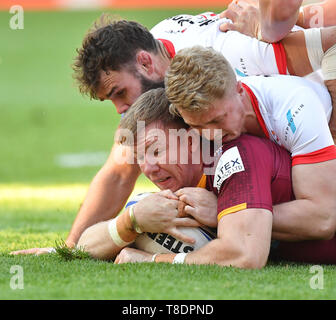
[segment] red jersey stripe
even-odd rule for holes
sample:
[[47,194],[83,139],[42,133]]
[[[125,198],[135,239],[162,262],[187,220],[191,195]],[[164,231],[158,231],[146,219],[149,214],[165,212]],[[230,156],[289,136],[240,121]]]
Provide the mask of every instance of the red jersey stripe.
[[242,85],[248,94],[250,98],[252,105],[257,117],[257,119],[264,133],[267,138],[270,138],[269,134],[267,130],[266,125],[263,119],[259,109],[259,104],[257,99],[253,92],[246,84],[242,83]]
[[161,41],[167,50],[171,58],[175,58],[174,57],[176,53],[173,43],[171,41],[164,39],[156,39],[160,41]]
[[275,56],[277,66],[279,73],[279,74],[286,75],[287,73],[287,63],[286,54],[283,46],[282,43],[278,42],[272,44]]
[[292,159],[292,166],[294,166],[300,164],[310,164],[322,162],[330,160],[336,159],[336,147],[335,145],[331,145],[322,149],[306,154],[294,156]]

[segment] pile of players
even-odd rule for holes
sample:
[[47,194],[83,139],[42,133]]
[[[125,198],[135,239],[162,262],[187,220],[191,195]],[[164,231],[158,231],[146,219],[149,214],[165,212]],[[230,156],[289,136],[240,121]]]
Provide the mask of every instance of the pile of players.
[[[197,264],[214,264],[244,268],[260,268],[265,266],[270,256],[299,262],[336,263],[336,148],[333,141],[336,136],[336,113],[332,111],[336,103],[336,20],[330,12],[335,11],[333,0],[300,8],[302,1],[264,0],[236,0],[220,15],[209,12],[194,16],[181,15],[166,19],[149,31],[138,23],[124,20],[114,21],[104,14],[86,36],[76,58],[74,68],[80,91],[96,99],[111,100],[122,117],[115,144],[107,161],[92,181],[89,190],[66,241],[69,247],[82,246],[96,259],[114,259],[115,263],[136,262],[159,262]],[[198,250],[188,253],[153,254],[129,247],[142,232],[168,233],[186,242],[194,241],[180,231],[181,226],[194,227],[205,225],[217,229],[217,238]],[[121,211],[130,195],[141,171],[162,190]],[[51,252],[51,248],[36,248],[13,252],[17,254]],[[271,249],[271,239],[276,240],[276,248]]]

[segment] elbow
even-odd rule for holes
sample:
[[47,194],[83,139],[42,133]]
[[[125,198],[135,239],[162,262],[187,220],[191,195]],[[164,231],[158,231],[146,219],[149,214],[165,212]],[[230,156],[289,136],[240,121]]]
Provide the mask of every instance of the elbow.
[[318,228],[315,228],[313,233],[313,237],[311,238],[318,240],[331,240],[335,235],[335,228],[334,224],[330,221],[325,221],[325,222],[319,225]]
[[252,256],[250,255],[251,256],[246,256],[241,259],[239,267],[245,269],[261,269],[266,266],[267,261],[267,257],[266,259],[264,258]]
[[101,239],[97,238],[97,231],[95,227],[96,226],[92,226],[88,228],[82,233],[82,234],[77,244],[77,248],[89,254],[91,258],[102,260],[107,260],[112,258],[110,249],[106,244],[102,243]]
[[93,257],[94,252],[92,244],[92,241],[90,241],[90,237],[89,232],[90,234],[90,228],[87,228],[82,234],[79,239],[77,244],[77,248],[86,252],[91,256]]
[[279,22],[286,21],[293,18],[296,14],[298,11],[302,3],[302,0],[288,0],[285,5],[283,4],[280,5],[281,10],[279,10],[279,4],[274,5],[272,8],[272,16],[274,17],[275,21]]
[[244,269],[261,269],[266,265],[267,261],[268,255],[260,254],[259,255],[252,252],[238,252],[240,253],[235,252],[237,253],[230,255],[234,258],[229,259],[225,258],[220,258],[220,255],[217,255],[216,262],[216,264],[223,266],[229,266]]

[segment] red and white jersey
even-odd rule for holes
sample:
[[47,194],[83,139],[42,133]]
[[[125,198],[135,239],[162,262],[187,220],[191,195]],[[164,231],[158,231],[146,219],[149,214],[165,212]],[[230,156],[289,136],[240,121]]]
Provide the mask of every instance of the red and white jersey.
[[249,95],[259,123],[267,137],[286,149],[291,153],[293,160],[293,164],[314,163],[329,160],[336,158],[336,149],[328,125],[332,110],[332,102],[328,91],[324,85],[299,77],[279,75],[275,77],[252,76],[242,79],[243,86]]
[[221,32],[219,29],[220,24],[226,21],[231,21],[226,19],[220,19],[218,14],[210,12],[194,15],[183,14],[169,18],[161,22],[152,28],[151,32],[155,38],[163,42],[172,57],[180,50],[184,48],[199,45],[206,47],[211,47],[223,54],[229,62],[239,77],[254,75],[262,75],[287,74],[287,65],[285,52],[281,43],[269,44],[247,36],[235,31]]

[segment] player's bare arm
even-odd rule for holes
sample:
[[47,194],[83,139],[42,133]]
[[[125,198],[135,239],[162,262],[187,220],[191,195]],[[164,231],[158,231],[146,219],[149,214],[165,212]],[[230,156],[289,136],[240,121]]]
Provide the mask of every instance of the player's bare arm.
[[294,193],[297,200],[274,206],[273,238],[280,240],[291,241],[314,239],[320,239],[322,234],[324,239],[330,239],[334,236],[335,230],[335,217],[331,213],[336,211],[334,198],[336,193],[335,181],[336,177],[336,160],[330,160],[321,163],[297,165],[292,168],[292,176]]
[[[121,210],[126,202],[134,187],[136,180],[140,174],[140,170],[137,164],[127,163],[127,161],[123,163],[119,163],[120,154],[125,147],[117,144],[115,144],[112,149],[111,153],[106,163],[93,179],[83,204],[76,218],[66,241],[69,246],[76,244],[83,231],[88,227],[100,221],[104,221],[115,217]],[[115,190],[119,190],[116,194]]]
[[[112,147],[112,150],[107,161],[94,178],[90,185],[88,192],[70,231],[66,241],[67,246],[71,247],[75,246],[83,231],[97,222],[108,220],[114,217],[120,212],[132,191],[135,183],[140,173],[139,165],[135,164],[128,164],[126,160],[123,164],[120,158],[125,147],[117,144]],[[40,254],[49,252],[48,248],[35,248],[15,251],[13,254]],[[118,190],[117,194],[114,190]]]
[[[265,209],[248,209],[227,215],[221,218],[218,224],[218,238],[196,251],[186,254],[184,264],[216,264],[222,266],[232,266],[247,269],[255,269],[264,267],[268,258],[270,247],[272,223],[272,213]],[[126,248],[120,252],[114,263],[141,262],[151,262],[153,255],[138,250]],[[176,255],[168,254],[160,254],[155,256],[155,262],[162,262],[173,263]]]
[[95,224],[84,231],[79,240],[77,246],[90,254],[93,258],[102,259],[112,259],[119,253],[122,248],[131,244],[141,232],[149,232],[166,233],[176,237],[181,240],[192,244],[195,240],[178,230],[177,226],[186,227],[195,227],[200,225],[196,220],[189,218],[177,218],[178,199],[169,189],[149,196],[138,202],[132,207],[128,208],[115,219]]
[[272,43],[280,40],[288,34],[297,21],[302,0],[259,0],[259,11],[254,3],[248,3],[249,1],[240,0],[242,1],[234,1],[222,15],[222,16],[232,20],[234,26],[227,24],[221,27],[223,31],[231,30],[235,30],[251,36],[252,35],[260,40]]

